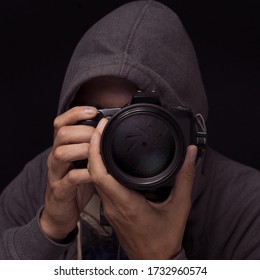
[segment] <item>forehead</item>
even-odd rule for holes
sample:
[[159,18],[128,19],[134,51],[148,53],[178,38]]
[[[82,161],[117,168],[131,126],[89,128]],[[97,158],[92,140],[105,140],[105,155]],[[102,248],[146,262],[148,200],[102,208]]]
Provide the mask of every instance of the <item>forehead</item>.
[[102,108],[121,107],[129,103],[131,100],[134,94],[138,89],[135,84],[125,79],[116,77],[108,76],[101,77],[95,78],[82,85],[78,92],[77,92],[75,97],[71,105],[72,106],[80,106],[84,105],[93,106],[98,108]]

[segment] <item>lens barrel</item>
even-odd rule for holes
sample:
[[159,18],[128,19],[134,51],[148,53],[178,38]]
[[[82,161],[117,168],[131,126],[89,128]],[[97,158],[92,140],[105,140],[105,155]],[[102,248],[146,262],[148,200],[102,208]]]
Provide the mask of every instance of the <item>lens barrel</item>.
[[101,153],[104,163],[110,174],[116,178],[122,184],[130,188],[143,191],[151,191],[159,187],[166,187],[179,170],[185,157],[186,149],[184,142],[182,130],[173,114],[161,106],[145,103],[141,103],[125,107],[115,114],[108,123],[103,132],[101,142]]

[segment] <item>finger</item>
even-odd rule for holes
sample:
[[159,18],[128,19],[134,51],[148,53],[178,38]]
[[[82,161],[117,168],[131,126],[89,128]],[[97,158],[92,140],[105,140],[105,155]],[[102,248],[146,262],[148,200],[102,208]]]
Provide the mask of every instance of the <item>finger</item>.
[[82,184],[91,183],[92,181],[88,171],[88,169],[71,169],[62,180],[64,183],[64,187],[76,186]]
[[174,200],[174,203],[176,207],[180,206],[182,210],[184,206],[185,207],[189,208],[191,201],[191,196],[192,188],[195,176],[195,164],[197,153],[197,147],[193,145],[192,145],[187,148],[187,151],[185,159],[185,160],[180,170],[175,179],[175,183],[173,189],[173,190],[170,196],[170,199]]
[[53,174],[55,178],[56,179],[60,179],[64,177],[68,170],[72,162],[86,159],[88,156],[88,152],[89,144],[87,143],[82,143],[80,144],[76,144],[66,145],[60,146],[53,150],[53,151],[50,156],[49,161],[49,167]]
[[130,197],[137,194],[133,191],[124,187],[118,182],[108,173],[106,168],[103,162],[100,152],[100,143],[101,135],[107,122],[105,119],[102,119],[98,125],[97,128],[93,134],[91,140],[89,147],[88,155],[89,167],[89,171],[90,175],[98,190],[100,195],[103,200],[109,200],[115,203],[128,204]]
[[96,183],[101,185],[105,179],[106,178],[102,178],[108,175],[109,175],[105,166],[103,162],[102,157],[100,151],[100,147],[101,135],[107,122],[107,121],[104,117],[99,123],[96,129],[92,135],[89,147],[88,154],[88,167],[90,174],[95,180]]
[[63,162],[66,163],[70,163],[79,160],[87,159],[88,153],[89,144],[87,143],[82,143],[78,144],[73,144],[60,146],[55,149],[54,156],[56,158],[53,158],[57,161],[56,165],[62,164]]
[[55,194],[56,199],[67,201],[68,201],[69,195],[72,201],[75,197],[75,190],[80,187],[87,187],[87,188],[92,186],[90,183],[92,182],[87,169],[73,169],[66,173],[66,176],[59,181],[58,180],[56,184],[53,184],[53,191],[56,195]]
[[101,119],[92,135],[90,142],[88,153],[89,168],[91,173],[93,169],[93,174],[91,175],[99,176],[108,174],[107,173],[107,171],[103,163],[102,158],[100,152],[100,147],[101,135],[107,122],[108,121],[105,118]]
[[81,125],[76,125],[78,126],[64,126],[59,129],[56,136],[54,143],[54,148],[55,148],[62,145],[70,144],[85,143],[89,143],[92,135],[95,129],[94,127]]
[[55,131],[57,131],[62,127],[64,126],[76,124],[78,121],[86,119],[90,119],[96,116],[97,112],[97,110],[95,107],[87,106],[77,106],[79,107],[74,107],[71,109],[60,115],[56,117],[54,121],[54,125]]
[[109,121],[105,118],[102,118],[99,122],[96,128],[96,129],[100,134],[101,135],[102,134],[105,127],[108,122]]

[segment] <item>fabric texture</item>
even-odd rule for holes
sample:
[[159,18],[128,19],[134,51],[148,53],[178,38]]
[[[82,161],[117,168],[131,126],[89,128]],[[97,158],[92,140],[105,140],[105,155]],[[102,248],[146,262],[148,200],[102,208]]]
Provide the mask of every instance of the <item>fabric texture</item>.
[[[207,99],[202,81],[194,48],[178,16],[166,6],[156,1],[134,1],[120,7],[106,16],[89,29],[80,41],[73,54],[67,70],[61,92],[58,110],[58,115],[67,110],[77,91],[87,81],[98,76],[109,75],[124,78],[133,82],[145,92],[155,90],[160,93],[159,97],[163,106],[167,108],[181,105],[192,109],[195,114],[202,114],[206,121],[208,113]],[[192,207],[184,237],[183,250],[176,258],[201,259],[260,259],[260,240],[259,236],[260,224],[260,175],[258,171],[228,159],[209,148],[204,159],[198,166],[192,196]],[[50,148],[27,164],[24,169],[5,189],[0,198],[0,259],[73,259],[77,258],[76,232],[72,232],[68,240],[63,245],[52,241],[40,230],[39,221],[41,210],[44,205],[44,198],[47,179],[47,158]],[[109,238],[99,235],[95,229],[84,220],[80,229],[82,254],[85,259],[117,258],[119,253],[123,259],[127,257],[118,251],[118,243],[112,234]]]

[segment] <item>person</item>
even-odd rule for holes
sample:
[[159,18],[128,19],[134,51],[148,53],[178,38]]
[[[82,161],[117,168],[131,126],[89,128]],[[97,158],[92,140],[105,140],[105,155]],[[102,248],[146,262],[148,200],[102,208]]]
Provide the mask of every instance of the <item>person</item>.
[[[171,10],[160,2],[149,0],[129,2],[108,14],[87,31],[75,49],[66,73],[59,102],[58,115],[54,121],[54,137],[53,146],[39,155],[25,166],[23,171],[5,188],[0,198],[0,259],[188,259],[260,259],[260,173],[256,170],[226,158],[208,147],[201,160],[196,161],[198,150],[194,145],[188,146],[184,163],[176,176],[169,196],[163,202],[154,202],[144,195],[119,183],[107,170],[100,154],[100,139],[104,129],[109,121],[103,117],[96,126],[76,125],[83,120],[92,120],[97,114],[97,109],[104,108],[124,107],[129,104],[137,91],[141,90],[144,94],[157,91],[163,107],[168,108],[182,106],[190,108],[195,115],[201,115],[206,121],[208,113],[207,97],[204,89],[194,48],[178,16]],[[87,167],[75,168],[74,162],[88,160]],[[104,224],[100,219],[105,216],[108,223]]]

